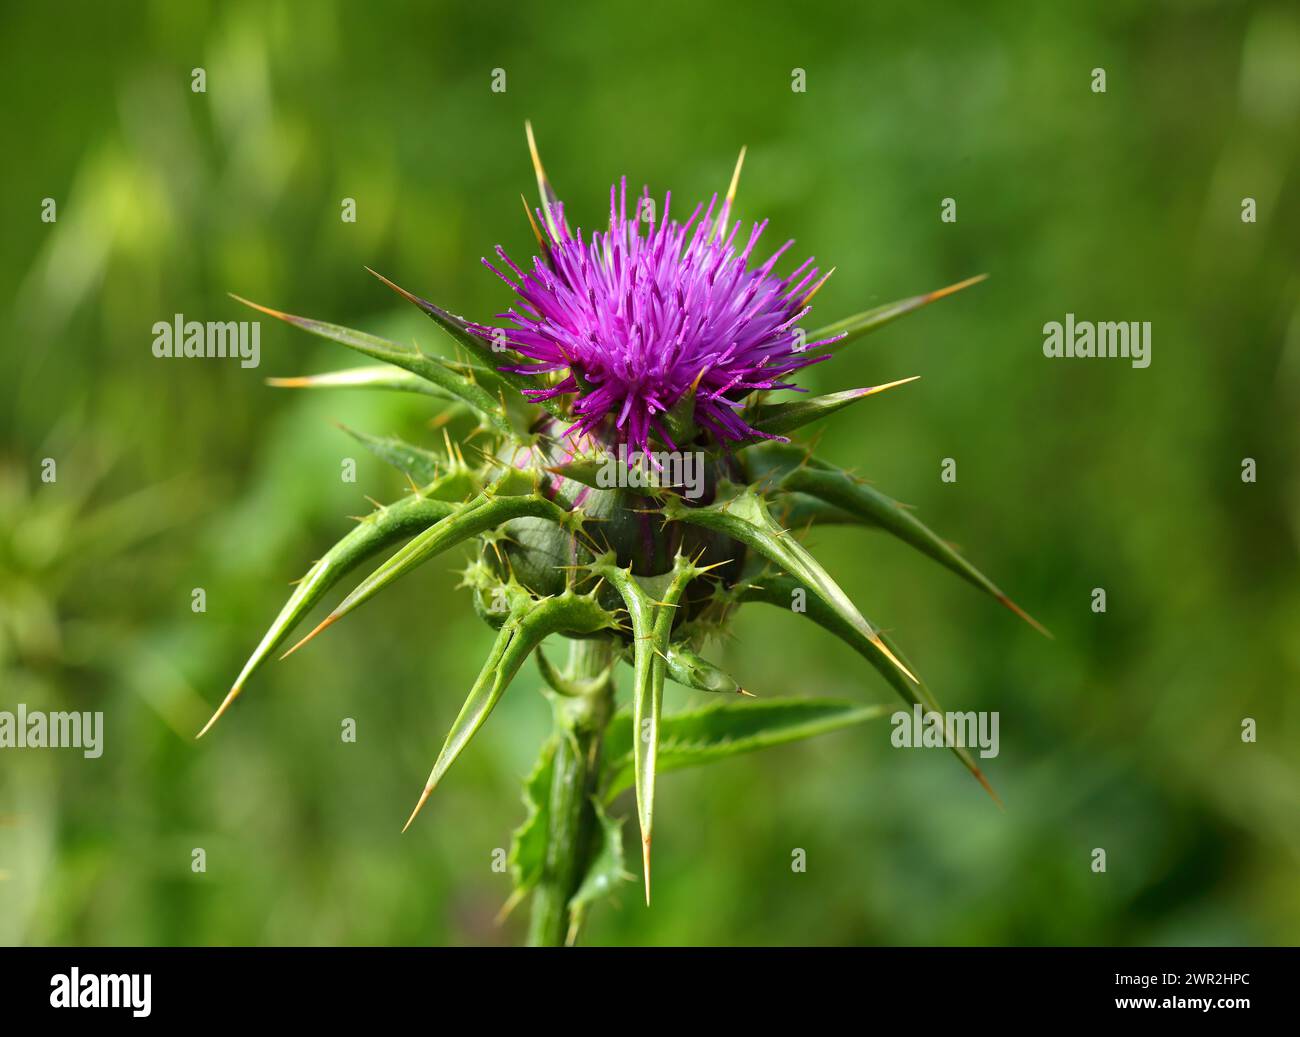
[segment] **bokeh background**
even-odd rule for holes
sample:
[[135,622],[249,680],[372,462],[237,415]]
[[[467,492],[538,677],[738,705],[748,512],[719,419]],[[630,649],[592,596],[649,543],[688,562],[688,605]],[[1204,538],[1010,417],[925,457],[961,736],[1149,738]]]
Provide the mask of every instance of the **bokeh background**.
[[[0,19],[4,208],[0,444],[0,708],[104,710],[107,748],[99,761],[72,751],[0,752],[0,942],[48,944],[491,944],[517,941],[524,920],[493,924],[509,883],[490,863],[524,813],[518,794],[549,720],[529,667],[408,835],[398,832],[490,640],[444,559],[425,568],[288,662],[268,667],[208,739],[192,740],[297,578],[368,504],[400,494],[401,482],[331,423],[432,440],[431,408],[396,394],[296,394],[264,386],[262,378],[349,366],[344,350],[265,321],[260,369],[150,355],[154,321],[246,319],[226,292],[439,348],[436,330],[363,272],[364,263],[461,312],[484,317],[502,307],[508,290],[477,263],[495,244],[530,253],[518,194],[534,196],[522,122],[533,119],[550,175],[582,223],[599,222],[610,181],[621,174],[687,200],[724,188],[740,145],[749,147],[739,206],[838,271],[816,302],[827,319],[988,271],[988,282],[858,343],[805,378],[818,391],[924,376],[829,423],[821,450],[912,505],[1057,634],[1050,642],[933,563],[878,533],[818,531],[813,545],[867,614],[897,635],[947,707],[1001,712],[1001,755],[986,768],[1007,805],[1000,812],[947,753],[891,750],[884,723],[663,778],[656,844],[656,903],[647,911],[630,883],[618,904],[593,911],[588,940],[608,944],[1293,944],[1300,940],[1300,608],[1296,419],[1300,382],[1300,12],[1290,3],[850,4],[158,3],[6,5]],[[794,616],[754,606],[719,659],[755,692],[891,701],[887,687],[844,646]],[[1041,326],[1064,317],[1153,322],[1153,365],[1043,358]],[[356,718],[359,742],[340,743],[340,718]],[[341,457],[358,458],[357,483],[339,480]],[[42,458],[58,459],[58,483],[39,481]],[[958,223],[939,222],[942,198],[957,199]],[[340,222],[341,198],[357,199],[357,223]],[[942,458],[957,459],[958,482],[939,481]],[[1257,199],[1258,223],[1241,222],[1242,198]],[[190,872],[192,848],[207,850],[207,873]],[[57,199],[57,223],[40,222],[44,197]],[[207,590],[207,613],[190,611],[193,587]],[[206,69],[207,93],[190,91],[192,68]],[[806,69],[807,93],[791,92],[791,69]],[[1258,721],[1258,742],[1242,744],[1244,717]],[[506,93],[490,91],[491,69],[506,69]],[[791,873],[792,849],[807,851],[807,873]],[[1257,459],[1258,482],[1242,483],[1244,457]],[[1091,611],[1093,587],[1108,593],[1106,614]]]

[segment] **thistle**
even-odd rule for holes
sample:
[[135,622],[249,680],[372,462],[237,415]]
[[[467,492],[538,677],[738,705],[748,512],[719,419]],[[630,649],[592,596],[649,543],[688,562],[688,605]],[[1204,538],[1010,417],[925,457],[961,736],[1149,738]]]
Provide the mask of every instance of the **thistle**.
[[[529,266],[518,265],[501,247],[486,265],[512,289],[516,301],[490,324],[465,320],[375,274],[379,280],[431,318],[448,339],[446,356],[239,300],[270,316],[348,347],[376,363],[325,375],[271,380],[295,388],[370,388],[421,393],[474,424],[459,444],[445,431],[442,450],[353,432],[364,445],[405,474],[411,493],[368,514],[307,571],[201,735],[231,706],[250,678],[339,579],[365,560],[395,547],[289,654],[400,578],[461,544],[474,547],[461,581],[479,614],[498,634],[439,753],[407,827],[490,714],[526,660],[534,655],[554,713],[554,729],[524,787],[529,817],[515,833],[509,858],[515,886],[507,910],[531,894],[533,943],[574,942],[588,907],[625,880],[621,824],[607,813],[619,793],[634,788],[647,904],[657,774],[815,735],[886,715],[888,707],[819,699],[744,699],[748,691],[700,653],[746,602],[793,609],[856,649],[909,705],[936,712],[939,704],[895,643],[868,621],[797,535],[822,522],[875,526],[911,545],[1036,625],[989,580],[899,503],[788,438],[801,427],[914,379],[773,403],[771,394],[801,390],[789,379],[846,344],[982,278],[868,310],[804,334],[812,299],[828,278],[808,259],[783,276],[776,271],[790,240],[759,260],[766,221],[746,227],[732,217],[743,152],[726,193],[674,219],[670,194],[659,208],[646,189],[629,204],[625,180],[611,188],[607,227],[589,234],[574,228],[543,170],[530,127],[526,128],[541,200],[528,215],[539,249]],[[667,681],[726,697],[710,709],[664,713],[664,687]],[[553,634],[569,641],[568,663],[558,668],[542,650]],[[631,667],[630,707],[615,704],[615,671]],[[966,749],[952,750],[991,795],[992,790]],[[676,477],[694,464],[693,494]]]

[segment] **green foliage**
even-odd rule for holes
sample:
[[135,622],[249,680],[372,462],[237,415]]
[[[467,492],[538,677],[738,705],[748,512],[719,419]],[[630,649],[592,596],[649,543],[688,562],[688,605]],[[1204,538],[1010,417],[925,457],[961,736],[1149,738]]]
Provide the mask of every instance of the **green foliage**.
[[[916,380],[909,378],[879,386],[843,391],[820,396],[807,397],[775,404],[759,403],[746,412],[746,421],[755,429],[770,436],[782,436],[835,413],[855,403],[886,390]],[[754,436],[750,443],[771,441]]]
[[484,493],[458,506],[445,518],[417,535],[364,579],[330,614],[309,637],[345,616],[395,581],[430,559],[454,546],[494,529],[511,520],[527,516],[551,518],[568,525],[570,517],[556,505],[538,494],[492,497]]
[[667,676],[674,681],[687,687],[703,692],[747,694],[736,679],[714,664],[700,656],[685,641],[672,641],[664,652]]
[[[449,336],[489,369],[493,371],[500,382],[522,397],[523,390],[540,388],[535,378],[514,372],[501,371],[501,355],[494,352],[491,346],[469,330],[464,319],[446,311],[437,305],[409,292],[372,270],[371,273],[400,296],[415,305],[428,316]],[[563,416],[562,404],[557,400],[544,400],[537,405],[556,416]]]
[[523,799],[527,812],[524,822],[514,830],[508,858],[514,889],[510,906],[516,903],[535,887],[542,877],[545,865],[550,823],[549,804],[554,770],[553,766],[556,744],[556,736],[547,739],[532,771],[523,784]]
[[869,309],[826,325],[813,332],[809,341],[815,342],[835,336],[843,336],[833,346],[841,346],[878,330],[892,322],[929,304],[982,281],[988,275],[979,275],[950,286],[927,293],[910,297]]
[[205,733],[240,693],[251,676],[338,580],[362,562],[388,547],[427,529],[452,513],[455,506],[429,495],[414,494],[373,512],[360,520],[357,525],[318,560],[298,582],[290,596],[237,677],[227,698],[200,734]]
[[574,916],[573,929],[575,935],[591,905],[614,894],[622,883],[634,879],[626,870],[623,843],[623,827],[620,819],[611,818],[599,801],[592,801],[592,808],[598,825],[595,854],[585,872],[581,883],[569,902],[569,909]]
[[407,476],[416,484],[428,483],[437,478],[441,460],[435,452],[418,447],[397,437],[377,437],[342,426],[344,430],[373,454]]
[[575,635],[592,634],[612,626],[613,618],[590,596],[569,593],[556,597],[535,600],[520,588],[512,587],[510,613],[498,633],[495,644],[450,731],[433,767],[417,805],[407,822],[408,827],[440,780],[493,710],[517,671],[546,637],[562,631]]
[[[903,655],[888,635],[881,635],[876,639],[866,637],[856,625],[848,621],[827,602],[817,596],[811,596],[803,603],[807,618],[842,640],[869,662],[909,705],[919,705],[928,712],[943,712],[939,703],[923,680],[911,676]],[[798,581],[781,573],[761,572],[740,581],[736,594],[739,602],[754,601],[767,603],[789,611],[795,594],[807,588]],[[952,746],[953,753],[991,795],[995,794],[969,752],[961,746]]]
[[[817,736],[889,715],[892,708],[880,705],[868,706],[837,700],[813,699],[764,699],[745,703],[721,703],[703,709],[663,717],[659,738],[658,768],[661,773],[718,762],[731,757]],[[615,716],[606,735],[604,777],[605,794],[608,801],[633,784],[636,773],[632,741],[633,715],[621,712]]]
[[318,374],[284,378],[271,378],[267,380],[268,384],[282,388],[325,389],[343,388],[364,389],[380,389],[421,394],[444,400],[453,401],[458,398],[452,393],[412,372],[384,364],[339,370]]
[[441,358],[424,354],[416,347],[408,347],[351,328],[281,312],[235,296],[236,300],[258,311],[284,321],[312,334],[338,342],[372,359],[379,360],[418,376],[445,393],[460,399],[473,408],[499,432],[509,432],[509,425],[505,422],[503,404],[495,400],[472,379]]
[[[756,475],[770,477],[775,485],[788,494],[806,495],[830,507],[829,513],[822,513],[823,521],[838,521],[839,516],[883,529],[926,554],[990,595],[1045,634],[1046,630],[1018,607],[994,584],[948,543],[939,537],[900,503],[842,469],[818,460],[799,447],[771,442],[751,451],[749,456]],[[810,519],[817,522],[817,512],[812,512]]]
[[[701,526],[727,535],[744,544],[777,566],[792,574],[813,597],[821,602],[889,659],[893,654],[884,646],[875,630],[834,580],[807,550],[775,522],[759,494],[751,488],[720,489],[720,500],[706,507],[688,507],[677,498],[667,498],[664,513],[671,519]],[[905,675],[915,681],[914,676],[894,660]]]

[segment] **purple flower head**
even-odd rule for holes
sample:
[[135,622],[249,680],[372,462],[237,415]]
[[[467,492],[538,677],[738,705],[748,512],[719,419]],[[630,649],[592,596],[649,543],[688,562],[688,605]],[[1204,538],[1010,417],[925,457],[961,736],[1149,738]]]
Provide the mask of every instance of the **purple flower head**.
[[739,220],[728,229],[732,198],[730,192],[715,218],[718,197],[696,207],[684,224],[670,218],[671,192],[665,195],[661,219],[657,223],[647,187],[629,219],[625,179],[610,191],[609,230],[571,235],[558,200],[536,213],[548,231],[537,234],[545,255],[533,259],[532,270],[521,269],[499,245],[495,251],[508,271],[482,260],[520,296],[520,304],[497,316],[514,326],[498,329],[476,324],[477,333],[500,340],[530,362],[502,369],[532,375],[558,373],[549,388],[528,391],[535,400],[573,395],[571,434],[609,436],[636,449],[647,449],[652,435],[676,450],[662,417],[694,391],[693,423],[723,443],[758,434],[739,413],[751,391],[797,388],[784,379],[794,371],[828,357],[807,352],[836,339],[805,343],[796,325],[811,309],[807,301],[821,284],[811,257],[785,278],[772,272],[791,239],[760,264],[752,256],[768,221],[753,224],[743,237]]

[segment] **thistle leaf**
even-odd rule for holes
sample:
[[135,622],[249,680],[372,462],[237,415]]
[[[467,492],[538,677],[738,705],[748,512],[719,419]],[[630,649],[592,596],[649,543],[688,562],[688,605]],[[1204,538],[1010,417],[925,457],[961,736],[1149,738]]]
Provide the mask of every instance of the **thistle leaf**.
[[761,498],[749,487],[730,497],[724,497],[720,487],[718,503],[703,507],[691,507],[673,495],[665,500],[665,514],[669,519],[687,522],[725,534],[744,543],[803,583],[810,594],[820,599],[863,637],[879,648],[908,678],[916,679],[884,644],[875,630],[815,558],[785,530],[777,526]]
[[[1007,596],[989,579],[899,502],[837,467],[810,457],[796,449],[775,445],[762,451],[772,458],[785,459],[779,473],[772,481],[779,489],[813,498],[835,510],[821,515],[822,521],[835,521],[837,513],[850,520],[878,527],[924,553],[998,601],[1050,639],[1051,633]],[[819,517],[795,500],[790,513],[798,520]]]
[[446,400],[456,400],[455,396],[424,378],[409,371],[384,364],[368,366],[304,376],[266,378],[266,383],[272,387],[314,389],[351,388],[378,389],[418,393]]
[[450,336],[497,373],[503,383],[531,403],[533,402],[555,416],[564,416],[563,406],[555,399],[533,401],[524,395],[526,390],[540,390],[546,387],[535,378],[529,375],[499,370],[503,357],[498,353],[480,336],[474,332],[463,318],[444,310],[433,303],[409,292],[374,270],[367,268],[369,272],[399,295],[419,308]]
[[710,242],[716,237],[725,239],[728,220],[737,194],[740,177],[747,151],[747,146],[742,146],[733,173],[721,210],[713,228],[711,229],[709,237]]
[[585,679],[574,678],[556,669],[539,646],[535,654],[539,670],[546,686],[561,695],[572,698],[585,698],[598,693],[602,686],[609,680],[614,664],[611,662],[610,668],[594,677]]
[[633,666],[634,670],[633,705],[636,727],[641,733],[632,751],[637,792],[638,820],[642,838],[646,898],[649,903],[649,849],[653,819],[655,763],[658,739],[658,727],[662,694],[662,677],[656,694],[656,677],[660,672],[656,665],[655,644],[655,623],[657,607],[630,570],[617,567],[610,553],[597,560],[591,567],[592,572],[608,581],[623,598],[632,630]]
[[859,525],[862,521],[856,516],[813,497],[800,493],[788,492],[773,498],[773,507],[780,509],[775,513],[784,527],[792,529],[801,530],[811,526],[830,525]]
[[[664,772],[711,763],[737,755],[805,739],[889,715],[894,709],[885,705],[864,705],[829,699],[766,699],[752,703],[724,702],[695,711],[663,716],[658,767]],[[632,718],[624,711],[614,716],[605,739],[604,796],[607,803],[634,782],[634,763],[631,752]]]
[[528,516],[551,519],[560,524],[572,524],[571,516],[557,505],[536,494],[499,497],[480,496],[457,507],[437,525],[416,536],[368,576],[312,631],[285,654],[289,655],[390,584],[437,554],[512,519]]
[[734,444],[734,448],[764,441],[771,436],[780,436],[815,421],[828,416],[843,408],[868,397],[895,387],[917,380],[919,375],[875,386],[850,390],[776,404],[764,404],[753,408],[743,415],[748,424],[766,436],[753,436]]
[[712,663],[702,658],[684,643],[670,644],[665,655],[667,677],[679,684],[700,691],[714,693],[748,694],[733,677]]
[[542,213],[552,240],[556,242],[561,240],[560,226],[557,221],[559,199],[544,170],[530,121],[525,120],[526,135],[530,153],[536,176],[539,194],[542,204]]
[[275,310],[233,295],[234,299],[251,308],[291,324],[312,334],[338,342],[373,359],[380,360],[411,372],[466,403],[485,418],[499,433],[512,434],[502,405],[471,379],[453,369],[450,363],[424,353],[416,347],[403,345],[353,329]]
[[538,600],[520,589],[507,619],[503,625],[476,682],[470,691],[441,749],[421,795],[403,830],[409,827],[441,779],[488,717],[524,661],[547,636],[557,633],[573,635],[590,634],[611,626],[614,618],[598,604],[594,596],[567,593]]
[[[608,473],[609,456],[588,451],[573,456],[547,467],[547,471],[592,488],[607,490],[611,488]],[[635,478],[627,478],[627,485],[619,488],[639,496],[657,498],[672,487],[666,477],[640,460],[626,467],[629,475],[635,474]]]
[[809,341],[813,342],[840,335],[845,336],[827,348],[837,348],[855,339],[873,332],[899,318],[925,306],[985,280],[988,274],[981,274],[938,290],[889,303],[848,317],[819,329],[811,334]]
[[643,851],[643,870],[647,906],[650,900],[650,859],[655,785],[664,681],[666,673],[666,653],[669,646],[677,606],[688,584],[702,571],[680,554],[675,557],[672,572],[659,580],[668,583],[657,601],[651,646],[654,652],[653,674],[648,703],[645,696],[638,696],[634,703],[634,717],[638,734],[634,755],[635,775]]
[[866,523],[878,526],[926,554],[994,598],[1045,636],[1051,637],[1050,632],[1006,595],[988,578],[900,503],[864,483],[854,480],[844,472],[810,467],[793,471],[782,483],[788,488],[807,493],[850,513]]
[[647,904],[650,898],[650,850],[652,839],[656,770],[666,657],[677,604],[690,581],[702,572],[680,554],[676,557],[673,570],[661,577],[639,579],[614,564],[611,555],[605,555],[591,566],[591,571],[607,580],[623,598],[632,626],[634,659],[633,716],[638,737],[632,751],[639,825],[642,841],[644,878]]
[[307,571],[244,666],[225,699],[197,737],[204,735],[236,699],[251,676],[329,589],[346,573],[387,546],[426,530],[452,513],[453,505],[417,493],[369,514]]
[[377,437],[340,425],[341,429],[354,438],[379,459],[391,465],[408,476],[418,484],[428,483],[436,479],[442,466],[442,460],[438,454],[416,446],[396,437]]
[[535,886],[544,872],[549,834],[549,813],[550,791],[553,777],[556,742],[554,736],[545,742],[532,771],[524,782],[523,800],[527,810],[525,821],[513,831],[508,860],[513,882],[513,892],[505,913]]
[[[895,660],[903,657],[891,640],[882,636],[886,650],[861,634],[859,630],[821,599],[809,596],[805,603],[807,617],[851,646],[872,665],[909,705],[920,705],[928,712],[943,712],[927,685],[918,678],[908,681],[899,673]],[[802,588],[799,582],[783,574],[765,573],[753,579],[741,581],[737,602],[758,601],[768,603],[789,611],[795,592]],[[996,802],[1001,801],[966,748],[954,746],[953,752]]]
[[634,877],[627,872],[624,852],[622,819],[611,819],[600,802],[593,798],[592,802],[598,826],[596,848],[579,888],[570,900],[568,906],[573,917],[570,926],[570,944],[580,927],[586,910],[591,904],[614,893],[618,886]]

